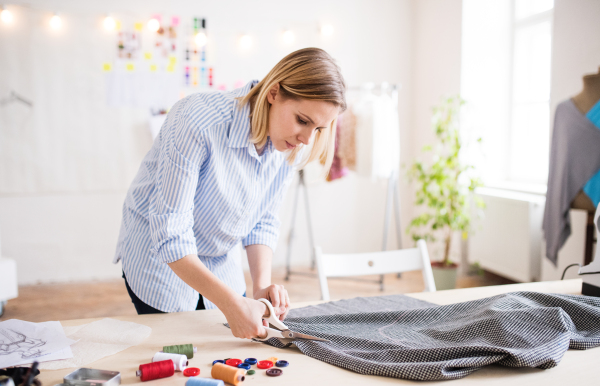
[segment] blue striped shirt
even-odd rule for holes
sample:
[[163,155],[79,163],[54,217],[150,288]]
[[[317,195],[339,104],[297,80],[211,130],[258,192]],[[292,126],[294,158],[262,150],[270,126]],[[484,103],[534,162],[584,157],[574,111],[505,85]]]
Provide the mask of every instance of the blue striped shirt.
[[[227,253],[241,241],[243,245],[264,244],[275,250],[279,231],[278,209],[293,175],[293,167],[288,164],[286,154],[275,150],[270,138],[260,156],[250,141],[249,105],[239,108],[237,97],[247,95],[255,81],[231,92],[199,93],[188,96],[175,104],[169,113],[151,149],[145,157],[126,197],[123,207],[123,218],[114,263],[121,260],[126,278],[134,293],[148,305],[165,312],[190,311],[196,309],[199,294],[178,277],[167,264],[192,254],[197,256],[220,279],[241,295],[245,292],[246,287],[240,261]],[[217,308],[208,299],[204,299],[206,308]]]

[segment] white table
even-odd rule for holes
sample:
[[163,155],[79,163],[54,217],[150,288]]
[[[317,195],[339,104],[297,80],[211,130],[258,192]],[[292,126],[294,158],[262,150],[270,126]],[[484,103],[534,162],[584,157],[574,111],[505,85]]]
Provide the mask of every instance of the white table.
[[[297,348],[278,349],[260,343],[234,338],[228,329],[222,325],[226,320],[219,310],[180,313],[118,317],[114,319],[135,322],[153,327],[151,335],[141,344],[114,355],[99,360],[88,366],[97,369],[121,371],[122,384],[142,384],[134,374],[140,364],[150,362],[153,355],[165,345],[191,343],[198,347],[198,351],[190,361],[190,365],[201,369],[201,377],[210,377],[212,361],[216,359],[256,357],[260,360],[273,356],[290,361],[290,366],[284,369],[283,376],[269,377],[262,371],[247,377],[244,386],[268,384],[289,386],[298,385],[368,385],[391,384],[414,384],[415,382],[391,378],[362,375],[327,364],[303,355]],[[430,382],[426,385],[480,385],[484,382],[488,385],[514,386],[519,385],[600,385],[600,347],[584,351],[568,350],[558,367],[548,370],[525,368],[516,369],[497,366],[489,366],[462,379],[453,381]],[[581,279],[570,280],[495,286],[411,294],[409,296],[439,304],[448,304],[476,299],[514,291],[535,291],[549,293],[581,294]],[[74,369],[43,371],[40,378],[44,386],[51,386],[62,382],[62,378]],[[187,378],[177,371],[173,377],[152,381],[146,385],[158,386],[165,385],[184,385]],[[73,326],[91,322],[98,319],[61,321],[64,326]],[[294,308],[320,303],[315,302],[294,303]]]

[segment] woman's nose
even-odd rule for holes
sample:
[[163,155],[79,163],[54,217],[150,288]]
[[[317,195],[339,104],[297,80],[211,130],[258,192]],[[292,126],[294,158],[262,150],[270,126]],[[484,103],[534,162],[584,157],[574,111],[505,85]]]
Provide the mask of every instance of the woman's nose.
[[311,142],[310,141],[312,134],[312,130],[308,129],[309,130],[305,130],[298,135],[297,137],[298,141],[299,141],[305,145],[307,145]]

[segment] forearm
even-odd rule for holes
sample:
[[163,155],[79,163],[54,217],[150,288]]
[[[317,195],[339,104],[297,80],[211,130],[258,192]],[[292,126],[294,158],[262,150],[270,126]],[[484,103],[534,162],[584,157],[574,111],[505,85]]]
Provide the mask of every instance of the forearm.
[[246,249],[250,271],[253,283],[253,292],[255,293],[259,290],[268,287],[271,283],[271,268],[273,253],[269,246],[258,244],[246,246]]
[[183,258],[174,262],[168,264],[178,277],[204,297],[213,303],[223,312],[231,308],[240,296],[211,272],[199,259],[197,255],[188,255]]

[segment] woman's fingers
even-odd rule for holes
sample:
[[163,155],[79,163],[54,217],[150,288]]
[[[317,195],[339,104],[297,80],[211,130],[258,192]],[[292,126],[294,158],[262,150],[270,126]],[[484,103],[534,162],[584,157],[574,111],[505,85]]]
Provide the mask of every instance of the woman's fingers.
[[279,290],[277,285],[270,285],[268,291],[269,297],[272,305],[274,306],[272,307],[278,308],[280,305],[280,301]]

